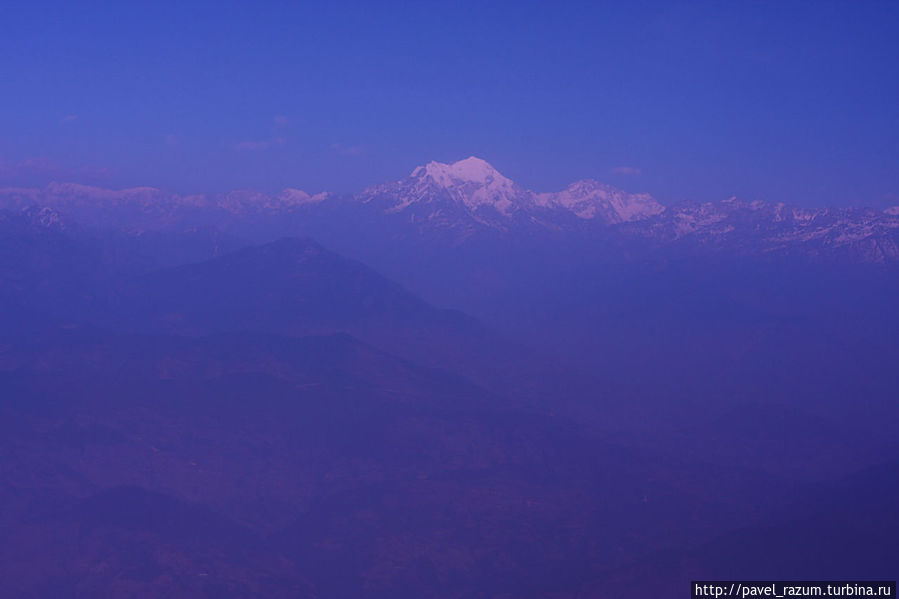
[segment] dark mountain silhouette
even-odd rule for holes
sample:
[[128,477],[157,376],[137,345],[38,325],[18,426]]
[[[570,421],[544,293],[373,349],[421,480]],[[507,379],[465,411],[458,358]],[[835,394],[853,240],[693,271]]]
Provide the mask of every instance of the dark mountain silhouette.
[[559,368],[545,357],[510,340],[475,319],[457,311],[437,309],[409,291],[358,262],[338,256],[308,239],[283,239],[274,243],[249,247],[211,260],[158,271],[128,280],[117,287],[114,301],[92,317],[95,321],[114,328],[187,335],[247,331],[289,336],[345,332],[388,352],[429,367],[456,372],[495,389],[508,389],[532,398],[556,387],[545,387],[550,378],[536,375]]
[[[491,404],[473,388],[409,386],[399,401],[391,380],[350,387],[337,381],[312,386],[252,373],[205,380],[36,375],[21,372],[2,376],[5,467],[0,493],[1,525],[9,533],[3,567],[30,564],[32,574],[44,558],[65,566],[47,566],[59,584],[125,596],[134,588],[201,592],[190,576],[206,571],[234,595],[253,589],[311,588],[316,596],[349,596],[364,588],[371,596],[436,597],[554,589],[560,576],[588,578],[647,551],[668,546],[673,539],[696,542],[731,522],[755,522],[760,509],[786,495],[787,483],[772,497],[773,479],[753,473],[681,461],[605,443],[570,419]],[[44,597],[54,594],[27,576],[22,584]]]

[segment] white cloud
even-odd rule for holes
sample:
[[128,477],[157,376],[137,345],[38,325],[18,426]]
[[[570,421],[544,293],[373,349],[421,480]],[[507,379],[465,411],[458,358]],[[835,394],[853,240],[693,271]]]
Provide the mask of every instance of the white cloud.
[[641,169],[631,166],[618,166],[612,169],[615,174],[625,175],[632,176],[636,176],[641,174]]

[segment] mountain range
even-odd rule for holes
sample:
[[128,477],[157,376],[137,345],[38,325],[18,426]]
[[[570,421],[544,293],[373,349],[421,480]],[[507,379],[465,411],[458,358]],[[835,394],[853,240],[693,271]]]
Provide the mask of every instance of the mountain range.
[[630,193],[594,180],[581,180],[558,192],[538,193],[522,188],[480,158],[472,157],[450,164],[430,162],[399,181],[377,185],[352,196],[322,192],[313,195],[297,189],[286,189],[275,195],[245,190],[216,195],[179,195],[148,187],[113,190],[68,183],[53,183],[42,189],[0,188],[0,208],[17,210],[33,206],[56,209],[62,217],[43,212],[45,221],[69,218],[86,225],[121,228],[136,232],[150,230],[179,230],[211,226],[251,238],[270,237],[274,231],[284,235],[308,234],[310,230],[358,231],[359,222],[390,237],[402,237],[457,246],[486,238],[585,237],[634,249],[669,247],[704,252],[757,256],[790,255],[858,262],[882,263],[899,262],[899,206],[881,210],[858,208],[806,208],[733,198],[707,203],[683,202],[665,207],[646,193]]
[[[523,190],[481,161],[471,159],[452,165],[428,164],[405,179],[354,196],[240,193],[187,198],[149,189],[114,192],[69,185],[5,192],[0,217],[0,447],[0,575],[16,597],[381,597],[388,598],[666,596],[700,574],[706,577],[892,576],[896,548],[896,405],[899,278],[888,256],[863,253],[872,238],[886,248],[895,214],[858,211],[802,211],[734,200],[674,208],[589,181],[552,195]],[[830,233],[797,240],[788,236],[828,224]],[[837,244],[838,235],[855,236],[855,245]]]

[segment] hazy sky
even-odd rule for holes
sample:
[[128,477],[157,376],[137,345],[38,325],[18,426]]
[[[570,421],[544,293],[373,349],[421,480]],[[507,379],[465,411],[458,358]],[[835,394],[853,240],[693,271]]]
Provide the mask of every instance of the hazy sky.
[[186,193],[241,188],[355,191],[375,182],[397,179],[428,160],[450,161],[477,154],[522,185],[540,191],[553,190],[579,178],[593,177],[636,191],[649,191],[663,201],[720,199],[731,195],[804,204],[899,204],[899,2],[614,2],[516,2],[294,2],[290,3],[152,2],[138,8],[131,3],[11,3],[3,8],[0,46],[0,185],[39,184],[55,178],[115,186],[152,185]]

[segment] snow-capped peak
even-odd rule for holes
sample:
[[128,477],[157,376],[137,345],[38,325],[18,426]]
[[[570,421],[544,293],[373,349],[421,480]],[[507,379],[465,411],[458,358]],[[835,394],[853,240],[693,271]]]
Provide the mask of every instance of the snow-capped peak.
[[[411,174],[409,179],[413,186],[421,192],[428,188],[436,187],[470,209],[475,210],[483,206],[491,206],[503,215],[509,215],[520,207],[521,203],[529,198],[529,194],[521,189],[513,182],[504,176],[485,160],[473,156],[451,164],[447,164],[433,161],[424,166],[417,167]],[[424,197],[425,194],[412,192],[411,197]],[[408,201],[401,203],[408,205]]]
[[598,218],[609,224],[639,220],[662,212],[665,209],[648,194],[632,194],[609,185],[590,179],[575,182],[561,192],[536,194],[537,202],[540,206],[563,208],[583,219],[591,219]]

